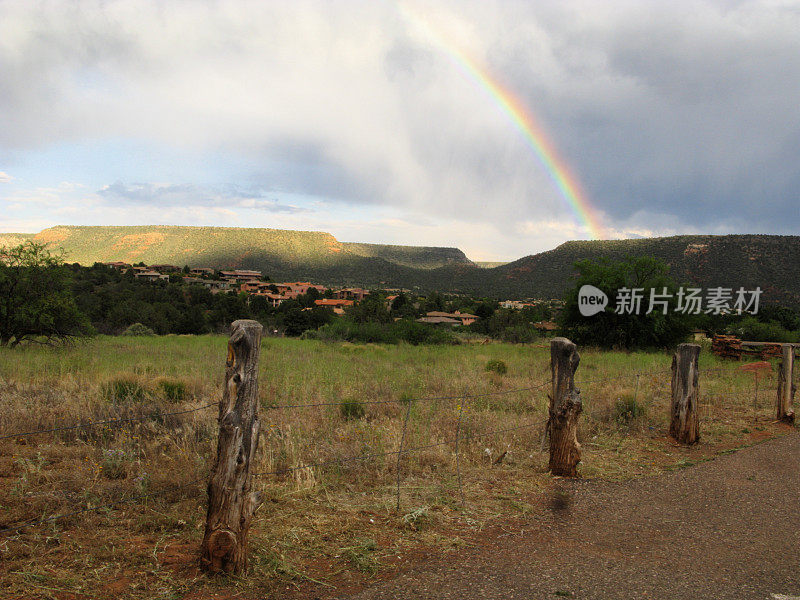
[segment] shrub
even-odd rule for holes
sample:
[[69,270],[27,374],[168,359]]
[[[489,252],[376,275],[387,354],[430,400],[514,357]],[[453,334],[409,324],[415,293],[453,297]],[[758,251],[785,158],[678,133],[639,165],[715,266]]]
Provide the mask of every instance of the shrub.
[[121,335],[128,336],[154,336],[155,332],[150,328],[143,324],[138,322],[130,325]]
[[350,420],[360,419],[364,417],[365,413],[364,405],[357,399],[345,399],[340,404],[340,412],[343,419]]
[[106,401],[115,403],[124,402],[143,402],[149,395],[146,388],[136,376],[131,374],[124,374],[105,382],[101,386],[101,395]]
[[124,479],[127,475],[127,464],[131,461],[128,455],[123,449],[103,449],[102,456],[101,467],[103,476],[109,479]]
[[401,393],[399,400],[400,403],[405,406],[412,402],[416,398],[413,394],[407,391]]
[[185,382],[179,379],[169,378],[162,378],[157,381],[157,386],[166,401],[177,403],[182,402],[186,400],[188,395],[187,390],[187,386]]
[[486,372],[494,372],[500,375],[503,375],[507,373],[507,366],[505,362],[501,360],[497,359],[492,359],[487,362],[485,368]]
[[614,404],[613,415],[615,421],[618,425],[627,426],[636,420],[646,415],[646,409],[642,404],[638,403],[634,397],[630,396],[625,397],[618,398]]
[[345,318],[340,318],[320,328],[315,332],[306,332],[305,337],[330,341],[344,341],[360,343],[376,343],[393,344],[404,342],[414,345],[423,344],[457,344],[458,340],[452,331],[421,323],[408,319],[404,319],[390,323],[368,322],[358,322]]

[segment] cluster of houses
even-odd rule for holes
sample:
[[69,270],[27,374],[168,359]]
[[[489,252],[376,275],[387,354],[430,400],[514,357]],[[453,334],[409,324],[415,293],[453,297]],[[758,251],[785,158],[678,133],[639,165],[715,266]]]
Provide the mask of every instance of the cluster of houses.
[[[328,288],[308,282],[297,282],[275,283],[264,281],[261,271],[241,269],[218,271],[212,268],[202,267],[190,268],[188,274],[178,266],[165,264],[161,265],[136,266],[123,262],[107,262],[106,265],[125,272],[132,269],[136,280],[155,282],[162,280],[169,280],[170,275],[181,275],[184,282],[204,286],[213,293],[229,291],[238,291],[266,298],[273,307],[278,307],[284,300],[291,300],[308,293],[312,288],[318,290],[320,297],[324,294],[332,297],[321,297],[315,300],[315,305],[332,309],[337,314],[343,314],[345,309],[362,300],[371,291],[360,288],[346,288],[331,290],[332,294],[326,294]],[[417,319],[418,322],[439,325],[466,326],[475,322],[479,317],[475,315],[458,311],[451,313],[439,311],[430,311],[423,317]],[[519,310],[528,307],[536,306],[539,302],[509,300],[499,303],[502,308]],[[541,330],[552,331],[558,327],[552,322],[540,322],[533,325]],[[387,307],[390,307],[397,294],[386,297]],[[385,290],[399,292],[408,290]]]
[[[312,288],[317,290],[321,296],[328,288],[308,282],[273,283],[263,281],[262,271],[241,269],[218,271],[212,268],[202,267],[190,268],[188,275],[180,267],[173,265],[160,265],[136,266],[123,262],[106,262],[105,265],[123,271],[133,270],[134,276],[137,280],[152,282],[169,279],[170,275],[181,275],[184,282],[204,286],[213,293],[228,291],[238,291],[266,298],[272,306],[276,307],[286,300],[295,299],[299,296],[307,294]],[[316,305],[329,308],[338,314],[343,314],[345,308],[353,305],[369,294],[369,290],[358,288],[344,288],[332,291],[333,298],[320,298],[314,301]]]

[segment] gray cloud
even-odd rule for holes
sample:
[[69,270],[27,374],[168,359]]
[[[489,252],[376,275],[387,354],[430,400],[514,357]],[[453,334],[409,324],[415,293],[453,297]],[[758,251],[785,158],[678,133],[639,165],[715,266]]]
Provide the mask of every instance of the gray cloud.
[[128,184],[116,182],[97,191],[97,195],[106,200],[116,203],[125,203],[154,206],[215,206],[232,209],[237,208],[253,209],[274,213],[298,213],[307,212],[307,209],[282,203],[259,190],[245,190],[233,185],[223,186],[200,186],[192,184],[170,184],[138,183]]
[[114,184],[98,192],[105,198],[151,206],[248,202],[270,212],[294,211],[269,199],[270,192],[290,192],[403,209],[479,223],[490,222],[501,232],[531,231],[518,223],[558,222],[572,217],[547,173],[500,106],[462,70],[448,49],[427,36],[414,14],[473,55],[532,110],[593,201],[617,230],[712,230],[797,231],[800,219],[794,206],[800,190],[800,115],[795,106],[800,93],[800,13],[796,5],[767,2],[602,3],[583,1],[525,3],[502,1],[420,3],[407,12],[382,3],[181,3],[153,5],[117,0],[97,5],[0,3],[0,154],[74,141],[108,138],[144,138],[172,146],[238,153],[253,165],[241,189],[188,185]]

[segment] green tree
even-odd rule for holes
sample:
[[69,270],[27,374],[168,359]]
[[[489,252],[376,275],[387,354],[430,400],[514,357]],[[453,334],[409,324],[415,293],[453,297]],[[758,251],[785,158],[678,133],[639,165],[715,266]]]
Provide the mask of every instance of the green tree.
[[14,347],[25,341],[64,341],[89,332],[88,322],[78,309],[69,286],[70,274],[60,255],[52,254],[44,244],[29,241],[17,246],[0,248],[0,346]]
[[[637,257],[615,262],[604,260],[597,262],[589,260],[578,261],[575,265],[579,273],[579,277],[574,287],[566,293],[564,309],[559,319],[562,332],[576,343],[601,347],[633,349],[670,347],[684,340],[691,330],[693,317],[676,312],[676,299],[677,285],[668,275],[669,267],[662,261],[649,257]],[[604,311],[588,317],[579,313],[578,294],[581,287],[587,284],[592,285],[603,291],[609,297],[609,304]],[[618,289],[643,288],[639,314],[616,314]],[[665,291],[668,297],[666,315],[660,306],[648,313],[651,289],[660,295]]]

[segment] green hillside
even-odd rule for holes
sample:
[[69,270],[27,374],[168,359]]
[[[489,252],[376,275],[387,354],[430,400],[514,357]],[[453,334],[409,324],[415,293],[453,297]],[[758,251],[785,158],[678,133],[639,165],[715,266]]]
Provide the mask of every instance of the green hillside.
[[59,226],[43,230],[37,234],[0,234],[8,246],[31,238],[65,250],[67,261],[89,265],[95,262],[123,261],[132,263],[188,265],[192,267],[237,268],[251,268],[260,270],[275,280],[306,279],[332,284],[363,285],[381,285],[389,280],[416,281],[415,272],[452,264],[473,265],[459,249],[389,245],[341,243],[329,233],[272,229],[162,226]]
[[494,277],[493,284],[499,295],[510,294],[537,297],[560,297],[571,283],[574,272],[572,266],[577,260],[598,258],[621,259],[627,256],[654,256],[669,264],[674,278],[680,282],[706,288],[718,286],[751,289],[760,286],[768,298],[800,305],[800,236],[746,235],[690,235],[685,236],[607,241],[579,241],[567,242],[550,251],[526,257],[492,270]]
[[13,246],[18,245],[34,237],[34,234],[20,233],[0,233],[0,248],[7,246]]
[[413,268],[430,269],[452,264],[470,264],[469,258],[458,248],[435,247],[426,247],[357,243],[342,243],[344,250],[356,255],[364,257],[381,258],[393,263]]

